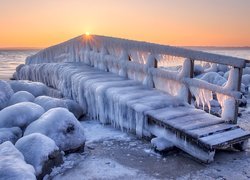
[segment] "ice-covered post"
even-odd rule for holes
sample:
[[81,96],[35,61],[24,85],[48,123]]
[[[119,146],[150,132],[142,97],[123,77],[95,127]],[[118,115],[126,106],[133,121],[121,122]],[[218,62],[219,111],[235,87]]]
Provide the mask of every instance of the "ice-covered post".
[[143,82],[143,84],[149,86],[147,87],[155,88],[155,85],[153,80],[153,76],[150,70],[152,68],[157,68],[158,65],[157,60],[154,55],[150,54],[147,60],[145,68],[146,76]]
[[127,70],[127,62],[131,60],[129,55],[127,51],[125,50],[123,50],[119,59],[120,63],[120,67],[121,66],[119,71],[119,75],[124,77],[128,77]]
[[[183,63],[182,70],[179,72],[178,77],[178,78],[180,82],[183,78],[193,78],[194,68],[194,60],[192,60],[188,58],[186,58]],[[183,84],[181,88],[178,93],[179,95],[182,99],[190,104],[191,104],[192,95],[189,87],[188,86],[188,85]]]
[[[238,110],[239,104],[238,100],[232,97],[229,97],[224,99],[223,104],[222,117],[231,122],[235,124],[237,124]],[[223,87],[227,90],[232,91],[241,91],[241,82],[243,69],[241,68],[237,68],[233,67],[230,71],[228,80],[225,86]]]
[[90,60],[90,54],[91,48],[89,43],[87,39],[85,45],[85,46],[84,50],[85,48],[84,57],[84,63],[88,65],[91,65]]
[[102,47],[100,54],[100,61],[98,65],[98,68],[102,70],[107,71],[108,68],[107,67],[105,60],[105,56],[109,54],[106,48],[104,47]]
[[[237,68],[237,72],[236,70],[237,75],[236,90],[240,92],[241,90],[241,85],[243,70],[243,68]],[[238,112],[239,104],[238,100],[235,100],[235,107],[234,116],[233,123],[236,124],[237,124]]]

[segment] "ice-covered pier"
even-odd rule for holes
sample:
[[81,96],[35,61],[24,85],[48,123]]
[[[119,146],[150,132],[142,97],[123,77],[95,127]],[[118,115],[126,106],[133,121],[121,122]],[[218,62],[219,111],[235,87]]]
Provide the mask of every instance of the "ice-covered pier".
[[[83,35],[58,45],[42,50],[37,54],[27,58],[26,64],[18,67],[15,75],[16,79],[36,81],[42,82],[49,86],[60,90],[64,96],[76,100],[91,118],[96,119],[105,124],[109,123],[124,130],[135,132],[139,136],[152,136],[163,137],[170,141],[177,147],[205,162],[209,162],[213,160],[216,149],[232,146],[242,149],[246,141],[250,137],[250,133],[243,130],[237,125],[238,109],[238,103],[242,96],[241,91],[241,79],[243,69],[246,65],[247,60],[174,47],[100,36],[91,36]],[[230,68],[228,81],[222,86],[193,78],[197,67],[209,66],[203,73],[207,73],[216,68]],[[193,105],[200,106],[210,111],[213,98],[217,101],[221,108],[221,117],[217,117],[197,108]]]

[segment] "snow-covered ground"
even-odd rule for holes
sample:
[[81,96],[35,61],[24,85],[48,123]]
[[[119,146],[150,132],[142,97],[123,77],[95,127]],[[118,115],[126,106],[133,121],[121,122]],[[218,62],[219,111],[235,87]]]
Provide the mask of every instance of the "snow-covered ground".
[[[68,155],[64,157],[64,164],[57,168],[55,168],[51,174],[46,176],[45,179],[60,179],[64,180],[71,179],[152,179],[198,179],[250,179],[250,145],[248,145],[248,149],[244,152],[219,151],[217,154],[214,162],[208,165],[202,164],[196,161],[191,157],[182,151],[175,149],[166,154],[159,154],[154,151],[149,141],[145,140],[137,139],[134,135],[126,133],[109,126],[103,126],[96,121],[84,120],[81,123],[85,131],[86,137],[86,145],[85,152],[80,154],[78,153]],[[249,121],[246,119],[240,119],[240,124]]]

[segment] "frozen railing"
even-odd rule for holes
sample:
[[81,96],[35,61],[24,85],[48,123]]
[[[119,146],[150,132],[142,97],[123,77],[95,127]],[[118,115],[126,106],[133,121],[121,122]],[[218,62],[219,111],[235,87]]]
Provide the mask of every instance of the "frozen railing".
[[[222,108],[222,118],[237,124],[238,108],[238,101],[241,97],[240,89],[241,85],[242,70],[246,65],[247,60],[243,59],[197,51],[182,48],[156,44],[122,39],[102,36],[92,35],[90,36],[84,35],[75,38],[63,43],[45,49],[34,55],[27,58],[26,63],[27,64],[57,62],[83,62],[91,66],[107,71],[119,74],[119,75],[140,81],[147,86],[165,91],[175,96],[177,96],[191,103],[191,95],[195,96],[197,102],[203,105],[206,104],[210,106],[209,102],[213,97],[213,93],[215,93]],[[195,61],[202,61],[217,64],[223,64],[231,67],[229,78],[227,84],[223,87],[193,78]],[[166,69],[158,67],[160,60],[164,56],[183,58],[184,62],[181,71],[177,72],[173,71],[167,71]]]

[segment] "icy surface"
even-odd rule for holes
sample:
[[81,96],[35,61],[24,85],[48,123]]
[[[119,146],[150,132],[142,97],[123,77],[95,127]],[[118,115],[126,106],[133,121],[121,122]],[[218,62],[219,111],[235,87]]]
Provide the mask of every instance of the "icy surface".
[[6,107],[6,108],[0,111],[0,127],[17,127],[24,128],[30,124],[32,122],[36,120],[44,113],[44,109],[40,106],[31,102],[21,102],[23,103],[18,103],[14,105]]
[[7,105],[8,107],[9,100],[14,93],[12,89],[8,83],[6,81],[0,80],[0,110],[6,107]]
[[36,176],[37,176],[42,173],[42,169],[44,165],[45,162],[49,160],[49,155],[58,150],[59,150],[54,141],[48,137],[42,134],[38,133],[34,133],[23,137],[16,142],[15,146],[23,155],[26,162],[34,167],[36,172]]
[[33,167],[25,162],[24,159],[23,155],[19,152],[11,142],[7,141],[7,142],[0,144],[0,179],[5,180],[31,180],[36,180],[35,173],[35,171]]
[[32,94],[26,91],[19,91],[15,93],[11,96],[9,103],[9,105],[13,105],[17,103],[24,102],[33,102],[35,98]]
[[26,136],[33,133],[40,133],[45,135],[49,137],[54,140],[56,144],[60,149],[64,151],[77,149],[78,148],[85,144],[85,139],[84,132],[81,125],[71,112],[64,108],[53,108],[48,111],[42,115],[39,119],[30,124],[26,129],[24,133],[25,137]]
[[0,144],[6,141],[12,141],[10,142],[15,143],[18,139],[22,137],[22,130],[18,127],[13,127],[11,128],[0,128]]

